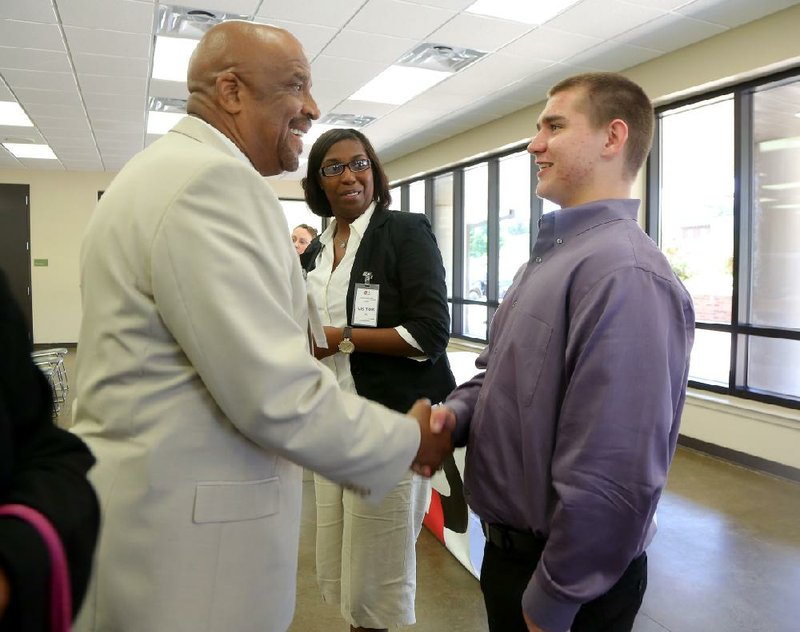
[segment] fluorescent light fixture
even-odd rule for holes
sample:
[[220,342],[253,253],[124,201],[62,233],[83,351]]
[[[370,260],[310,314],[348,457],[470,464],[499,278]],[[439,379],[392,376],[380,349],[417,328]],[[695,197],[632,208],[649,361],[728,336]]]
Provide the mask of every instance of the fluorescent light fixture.
[[791,183],[774,184],[766,185],[761,185],[760,189],[775,191],[785,190],[800,189],[800,182],[793,182]]
[[52,149],[48,145],[44,144],[14,143],[3,143],[3,146],[17,158],[26,158],[41,159],[58,160]]
[[15,102],[8,102],[0,101],[0,125],[8,126],[33,127],[33,124],[19,104]]
[[546,1],[540,0],[478,0],[466,9],[466,12],[534,25],[542,24],[576,3],[580,0],[550,0]]
[[800,204],[782,204],[778,205],[774,205],[773,208],[776,209],[787,209],[791,210],[800,209]]
[[186,113],[174,112],[170,112],[148,111],[147,134],[153,134],[162,135],[166,133],[180,120],[186,116]]
[[404,66],[392,65],[357,91],[348,99],[398,105],[403,104],[452,75],[452,73]]
[[152,77],[155,79],[186,82],[187,77],[187,71],[190,57],[200,40],[159,36],[156,39]]
[[789,138],[783,138],[766,141],[758,142],[758,149],[762,152],[767,152],[791,149],[800,149],[800,137],[791,137]]

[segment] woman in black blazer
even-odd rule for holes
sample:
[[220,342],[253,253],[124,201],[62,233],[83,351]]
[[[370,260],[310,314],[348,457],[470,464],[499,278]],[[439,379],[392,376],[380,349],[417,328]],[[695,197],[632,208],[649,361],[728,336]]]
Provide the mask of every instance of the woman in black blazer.
[[[449,337],[449,317],[443,261],[426,216],[388,210],[390,199],[387,179],[368,138],[354,129],[334,129],[323,134],[311,148],[307,177],[303,180],[306,202],[316,215],[334,218],[326,230],[310,244],[300,259],[308,274],[309,293],[317,307],[325,329],[328,348],[315,348],[315,355],[330,367],[343,387],[399,411],[406,412],[420,396],[435,402],[442,401],[456,385],[445,352]],[[352,630],[381,630],[414,623],[415,561],[414,546],[430,495],[430,482],[410,473],[378,507],[363,502],[358,495],[317,477],[317,566],[319,583],[325,600],[338,603]]]

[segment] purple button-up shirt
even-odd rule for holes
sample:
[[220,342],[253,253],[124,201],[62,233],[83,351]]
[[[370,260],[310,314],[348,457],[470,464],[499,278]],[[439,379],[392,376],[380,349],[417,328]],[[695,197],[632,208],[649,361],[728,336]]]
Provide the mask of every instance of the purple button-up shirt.
[[484,371],[454,391],[445,403],[457,413],[456,444],[463,445],[468,440],[465,481],[468,503],[484,521],[537,531],[548,539],[543,554],[523,597],[523,609],[533,621],[550,632],[568,629],[580,605],[606,592],[656,533],[653,518],[676,445],[680,417],[685,398],[690,352],[694,336],[694,313],[690,297],[657,247],[636,222],[638,200],[603,200],[544,215],[530,261],[521,268],[491,324],[488,345],[475,364]]

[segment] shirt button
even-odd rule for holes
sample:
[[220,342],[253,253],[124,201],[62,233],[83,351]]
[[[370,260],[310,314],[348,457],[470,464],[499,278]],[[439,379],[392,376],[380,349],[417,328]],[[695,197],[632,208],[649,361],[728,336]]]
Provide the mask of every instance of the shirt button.
[[536,257],[535,260],[536,263],[540,263],[542,262],[542,258],[540,257]]
[[563,244],[563,239],[559,238],[556,241],[557,244]]

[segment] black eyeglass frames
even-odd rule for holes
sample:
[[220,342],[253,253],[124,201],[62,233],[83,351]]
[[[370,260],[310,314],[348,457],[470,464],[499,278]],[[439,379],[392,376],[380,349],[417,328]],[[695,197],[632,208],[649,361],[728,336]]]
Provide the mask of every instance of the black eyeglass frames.
[[372,162],[367,158],[357,158],[347,163],[337,163],[324,166],[320,170],[320,175],[327,177],[332,177],[341,175],[346,167],[353,173],[360,172],[370,168]]

